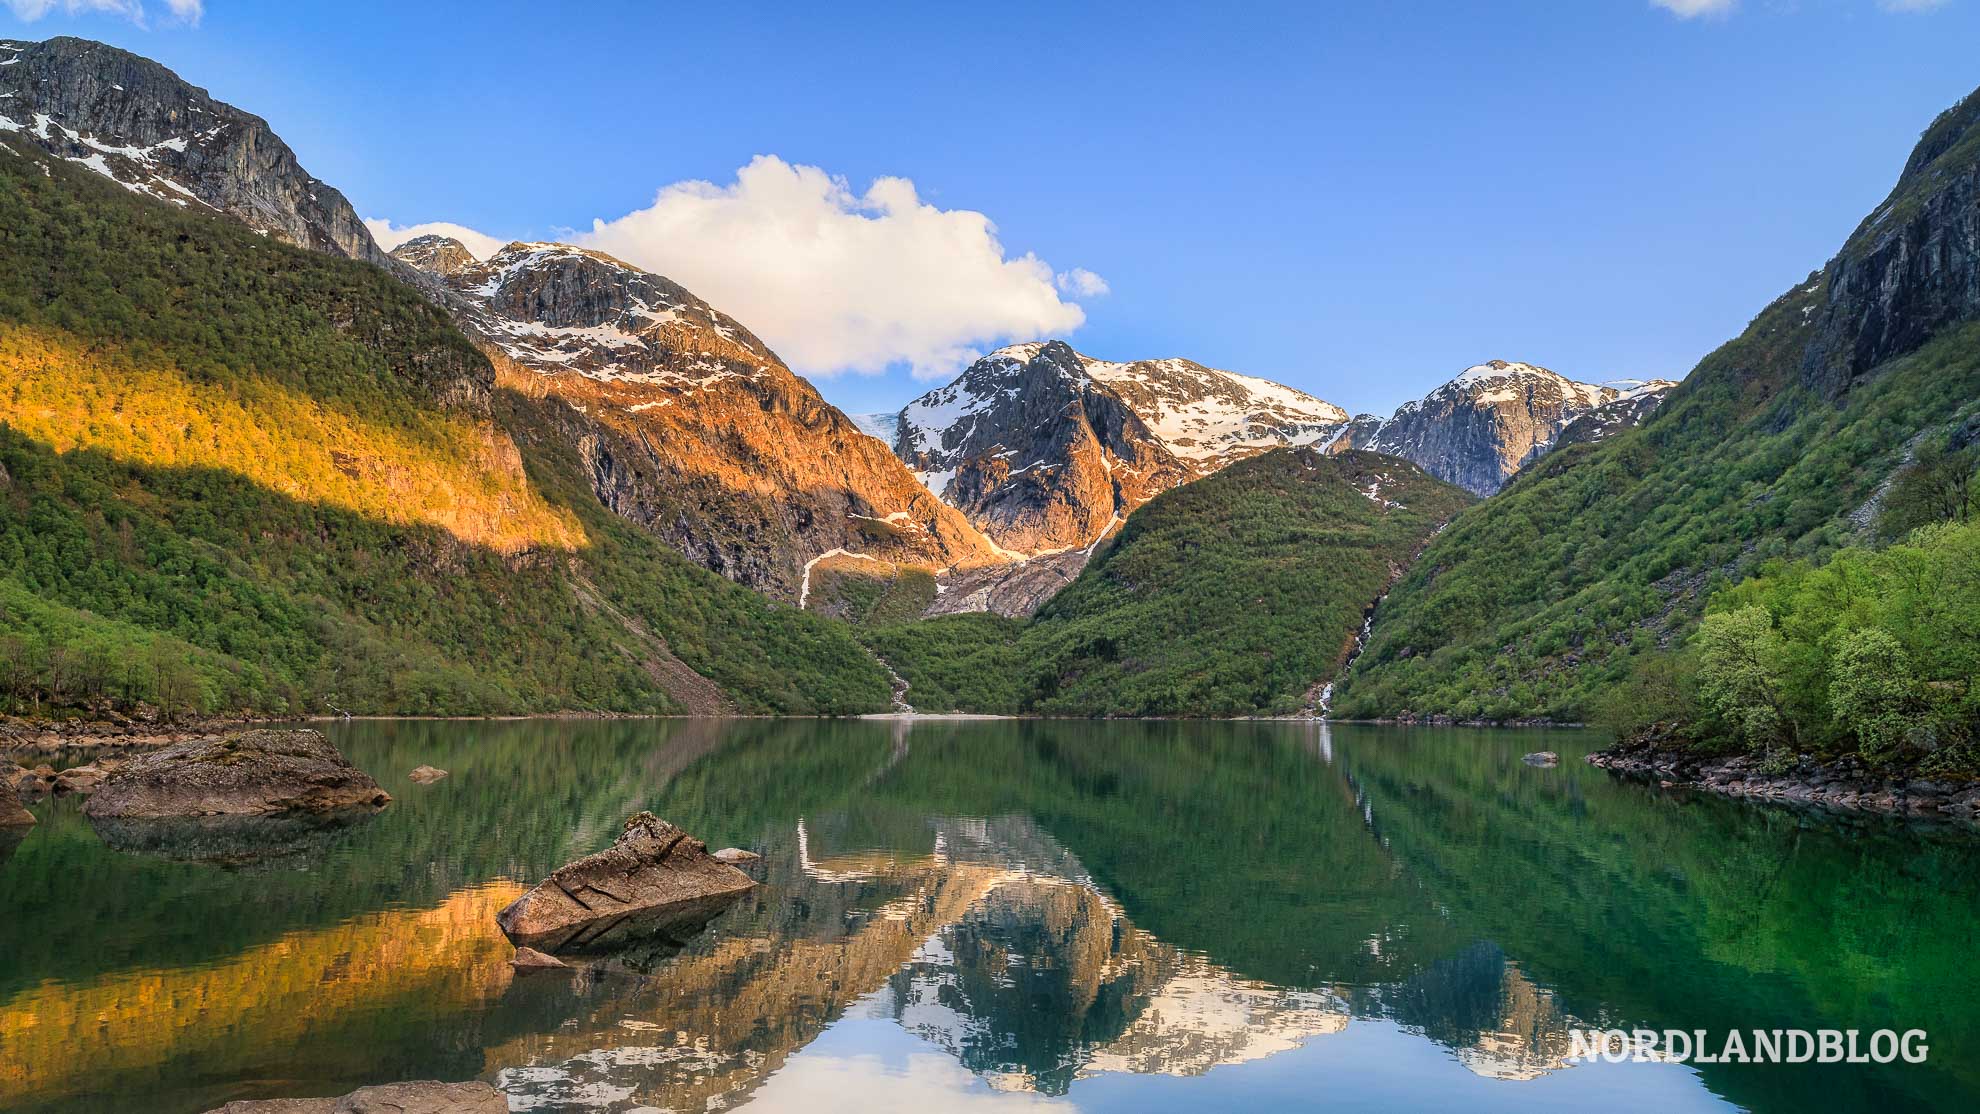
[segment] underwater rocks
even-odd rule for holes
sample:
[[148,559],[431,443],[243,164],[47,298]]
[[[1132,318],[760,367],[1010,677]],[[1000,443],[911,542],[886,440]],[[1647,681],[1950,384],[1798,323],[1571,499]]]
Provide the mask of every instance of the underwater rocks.
[[223,815],[256,815],[295,811],[323,812],[358,807],[381,807],[391,799],[372,778],[348,762],[318,730],[250,730],[215,740],[187,740],[129,760],[101,781],[83,809],[90,818],[157,819]]
[[627,820],[621,835],[612,847],[566,864],[499,913],[496,922],[513,941],[550,951],[592,946],[632,926],[670,933],[691,924],[697,927],[757,883],[745,874],[708,853],[703,842],[644,811]]
[[207,1114],[507,1114],[509,1107],[505,1096],[484,1082],[449,1083],[417,1081],[362,1088],[340,1098],[255,1100],[233,1101]]

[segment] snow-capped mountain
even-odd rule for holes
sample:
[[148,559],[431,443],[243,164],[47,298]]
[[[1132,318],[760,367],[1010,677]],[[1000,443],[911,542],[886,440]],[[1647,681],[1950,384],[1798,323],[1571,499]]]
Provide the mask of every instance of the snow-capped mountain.
[[1176,359],[1116,363],[1087,357],[1058,341],[1012,345],[975,361],[958,379],[909,403],[896,417],[893,446],[929,487],[1004,547],[1030,556],[1090,547],[1138,505],[1169,488],[1270,448],[1327,441],[1349,421],[1342,409],[1277,383]]
[[483,262],[454,240],[429,235],[398,246],[394,258],[431,274],[464,327],[484,340],[502,383],[569,402],[571,435],[600,498],[616,512],[662,535],[693,559],[735,579],[796,599],[804,599],[811,567],[825,555],[936,568],[993,564],[1006,559],[956,511],[930,496],[901,463],[793,372],[747,328],[671,281],[600,253],[557,243],[511,243]]
[[303,247],[377,263],[387,261],[353,209],[338,191],[304,172],[288,145],[260,118],[216,100],[151,60],[89,40],[60,37],[41,42],[0,40],[0,134],[31,139],[55,155],[87,167],[135,192],[177,205],[223,212],[274,238]]
[[1606,384],[1580,383],[1533,364],[1495,360],[1471,367],[1419,400],[1403,404],[1388,420],[1359,415],[1345,434],[1333,443],[1336,450],[1362,448],[1408,459],[1431,474],[1484,496],[1497,491],[1525,464],[1547,451],[1577,419],[1592,419],[1577,430],[1577,439],[1595,439],[1640,421],[1675,383],[1662,380]]

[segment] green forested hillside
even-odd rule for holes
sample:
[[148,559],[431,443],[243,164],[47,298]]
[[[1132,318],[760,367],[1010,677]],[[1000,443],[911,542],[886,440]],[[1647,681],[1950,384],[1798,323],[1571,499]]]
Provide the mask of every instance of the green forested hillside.
[[1971,296],[1974,184],[1980,173],[1980,98],[1970,98],[1929,129],[1895,190],[1825,269],[1766,308],[1741,336],[1709,355],[1643,426],[1595,446],[1573,445],[1540,460],[1497,496],[1457,517],[1379,610],[1369,649],[1357,662],[1335,705],[1345,715],[1441,714],[1491,718],[1543,715],[1565,720],[1585,719],[1647,659],[1676,650],[1692,634],[1709,595],[1777,558],[1820,561],[1843,545],[1873,540],[1882,488],[1913,456],[1944,440],[1980,411],[1980,328]]
[[1136,511],[1075,580],[1026,623],[989,616],[958,616],[873,629],[866,639],[909,683],[908,700],[921,710],[1090,715],[1246,715],[1296,712],[1315,685],[1334,676],[1367,608],[1437,526],[1471,498],[1405,462],[1361,451],[1336,457],[1302,449],[1271,452],[1163,494]]
[[491,390],[487,364],[439,311],[379,268],[277,245],[224,218],[134,196],[85,170],[12,150],[0,152],[0,678],[0,701],[19,711],[161,705],[169,711],[480,713],[562,709],[831,711],[885,708],[888,679],[841,626],[783,607],[692,565],[597,505],[577,464],[544,429],[552,403]]

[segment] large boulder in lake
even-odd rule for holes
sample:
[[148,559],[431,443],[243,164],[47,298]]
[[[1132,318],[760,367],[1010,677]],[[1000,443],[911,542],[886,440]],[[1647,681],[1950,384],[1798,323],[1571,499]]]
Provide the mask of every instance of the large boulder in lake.
[[689,922],[702,923],[729,902],[757,885],[749,876],[710,855],[702,841],[644,811],[629,819],[614,846],[564,865],[497,915],[497,923],[512,940],[547,951],[581,948],[619,932],[622,927],[633,922],[661,927]]
[[372,778],[351,764],[316,730],[249,730],[217,739],[193,739],[173,744],[123,763],[99,784],[83,809],[90,818],[148,819],[272,814],[299,810],[317,812],[384,805],[391,799]]

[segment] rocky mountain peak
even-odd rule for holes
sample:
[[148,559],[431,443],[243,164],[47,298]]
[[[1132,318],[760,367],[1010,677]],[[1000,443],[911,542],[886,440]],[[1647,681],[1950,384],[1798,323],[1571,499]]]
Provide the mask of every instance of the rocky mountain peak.
[[0,140],[32,142],[54,156],[83,165],[133,191],[178,205],[209,208],[229,215],[266,234],[298,246],[382,264],[387,261],[344,196],[302,170],[293,151],[259,118],[215,99],[156,62],[106,44],[60,36],[43,42],[0,41]]
[[1595,440],[1640,422],[1674,384],[1664,381],[1595,384],[1572,380],[1538,364],[1495,359],[1469,367],[1422,398],[1402,405],[1385,421],[1361,415],[1333,445],[1337,451],[1360,447],[1409,460],[1433,475],[1483,496],[1497,491],[1524,465],[1552,448],[1570,426],[1575,428],[1574,440]]
[[893,429],[895,450],[936,493],[965,512],[1004,547],[1030,554],[1053,553],[1093,544],[1136,506],[1160,491],[1273,447],[1318,443],[1335,435],[1349,420],[1340,408],[1280,384],[1179,359],[1114,362],[1083,355],[1060,339],[1007,345],[977,360],[954,381],[920,396],[889,422],[871,421],[874,429]]
[[392,256],[418,269],[440,277],[447,277],[478,265],[479,261],[459,240],[439,235],[423,235],[407,241],[391,251]]

